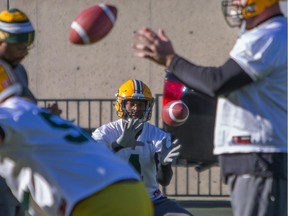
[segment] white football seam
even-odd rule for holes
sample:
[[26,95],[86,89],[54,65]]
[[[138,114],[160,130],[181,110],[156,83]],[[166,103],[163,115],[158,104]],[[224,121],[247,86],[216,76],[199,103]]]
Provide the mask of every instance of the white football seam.
[[98,5],[103,9],[103,10],[109,18],[113,25],[114,25],[115,21],[115,17],[111,10],[110,10],[108,6],[102,3]]
[[75,21],[73,21],[71,25],[71,28],[75,30],[80,36],[82,39],[84,43],[85,44],[89,44],[90,42],[90,40],[85,30]]
[[[178,101],[174,102],[169,106],[169,115],[172,120],[176,122],[181,122],[186,121],[189,115],[189,114],[183,119],[178,119],[174,116],[173,111],[173,107],[177,104],[182,102],[176,102]],[[188,111],[188,107],[183,103],[183,104],[187,109]]]

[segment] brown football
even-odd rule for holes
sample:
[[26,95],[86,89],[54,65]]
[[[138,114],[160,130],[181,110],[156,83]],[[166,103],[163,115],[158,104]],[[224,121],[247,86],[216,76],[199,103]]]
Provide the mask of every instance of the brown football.
[[176,127],[181,125],[185,123],[189,116],[189,110],[187,106],[183,101],[179,100],[173,100],[175,101],[171,101],[164,106],[163,105],[162,112],[162,119],[166,125],[167,124],[169,126]]
[[117,17],[117,8],[114,6],[101,3],[90,7],[80,12],[80,13],[74,20],[71,25],[69,37],[70,42],[74,44],[83,45],[88,44],[92,44],[101,40],[110,32],[114,25]]

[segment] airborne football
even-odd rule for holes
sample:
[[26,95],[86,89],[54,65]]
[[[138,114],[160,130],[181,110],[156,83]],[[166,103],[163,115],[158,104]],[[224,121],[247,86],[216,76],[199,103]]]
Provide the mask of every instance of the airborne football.
[[189,116],[189,110],[186,104],[180,100],[176,100],[168,103],[162,108],[162,118],[165,123],[170,126],[175,127],[182,125],[186,122]]
[[98,4],[90,7],[82,11],[74,20],[71,25],[69,37],[70,42],[74,44],[80,45],[84,45],[96,43],[102,39],[110,32],[113,27],[117,17],[117,8],[112,5],[102,4]]

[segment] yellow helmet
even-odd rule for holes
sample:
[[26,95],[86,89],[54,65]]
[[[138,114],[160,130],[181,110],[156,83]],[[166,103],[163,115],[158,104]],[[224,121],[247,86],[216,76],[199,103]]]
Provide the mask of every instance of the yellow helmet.
[[12,72],[12,70],[10,66],[5,62],[2,60],[0,60],[0,102],[13,95],[20,95],[22,92],[22,88],[20,84],[16,82],[16,80]]
[[11,9],[0,12],[0,40],[11,44],[24,43],[28,46],[29,46],[33,43],[35,34],[35,30],[34,30],[33,26],[28,17],[24,12],[19,10],[20,9],[12,8]]
[[253,17],[260,14],[261,13],[268,7],[272,6],[274,4],[279,2],[279,0],[247,0],[245,4],[241,5],[240,3],[236,3],[235,0],[225,0],[223,1],[222,2],[222,10],[225,18],[229,26],[234,27],[239,25],[243,19],[245,19]]
[[118,117],[126,119],[129,118],[127,110],[125,108],[125,101],[133,99],[142,100],[146,101],[146,107],[143,116],[143,121],[147,121],[151,119],[152,111],[154,103],[154,99],[149,88],[146,84],[139,80],[129,80],[127,81],[121,85],[118,91],[115,96],[116,96],[115,108],[117,112]]

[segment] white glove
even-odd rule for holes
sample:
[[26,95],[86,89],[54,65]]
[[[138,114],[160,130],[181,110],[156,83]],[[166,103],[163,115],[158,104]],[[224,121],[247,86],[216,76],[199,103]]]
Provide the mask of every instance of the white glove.
[[135,137],[139,131],[141,131],[143,127],[143,120],[139,119],[131,119],[127,122],[129,123],[125,123],[124,128],[123,134],[116,140],[117,144],[125,148],[128,147],[144,146],[144,143],[136,140]]
[[180,146],[179,142],[177,138],[168,148],[167,145],[166,138],[163,138],[162,143],[162,148],[160,154],[160,161],[162,165],[169,165],[167,164],[172,163],[175,158],[177,158],[180,153],[181,145]]

